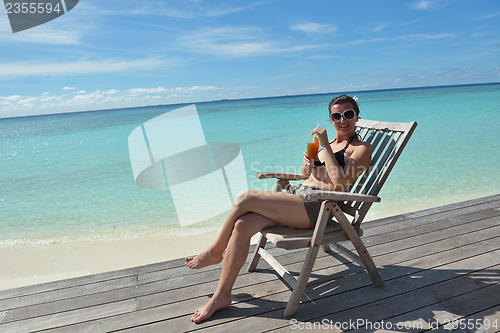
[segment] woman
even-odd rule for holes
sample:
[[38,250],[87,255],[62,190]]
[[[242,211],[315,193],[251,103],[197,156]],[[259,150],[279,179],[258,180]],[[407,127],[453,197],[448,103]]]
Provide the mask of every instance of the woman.
[[246,260],[252,236],[264,228],[279,225],[305,229],[314,227],[322,201],[304,201],[301,195],[311,189],[319,188],[334,191],[345,191],[370,164],[372,148],[368,143],[360,142],[355,133],[355,125],[359,117],[359,111],[356,100],[346,95],[342,95],[332,100],[329,105],[330,120],[336,131],[336,138],[329,143],[326,129],[318,127],[311,130],[311,135],[317,135],[320,144],[323,148],[319,153],[316,161],[310,160],[308,155],[304,152],[302,173],[310,177],[289,193],[264,191],[246,191],[238,194],[220,233],[215,241],[208,249],[196,256],[186,258],[185,266],[196,269],[220,263],[225,252],[221,275],[217,289],[206,305],[196,311],[191,319],[195,324],[207,319],[218,309],[230,306],[232,288],[239,272]]

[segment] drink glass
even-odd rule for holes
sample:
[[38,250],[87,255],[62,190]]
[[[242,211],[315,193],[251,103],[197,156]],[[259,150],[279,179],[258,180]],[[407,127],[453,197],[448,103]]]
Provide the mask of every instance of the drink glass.
[[314,160],[312,161],[316,160],[318,154],[319,148],[319,142],[309,142],[307,145],[307,152],[309,159]]

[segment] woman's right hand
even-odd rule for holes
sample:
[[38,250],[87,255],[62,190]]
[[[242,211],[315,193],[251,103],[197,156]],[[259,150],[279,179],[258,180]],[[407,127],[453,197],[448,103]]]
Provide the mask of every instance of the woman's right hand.
[[303,160],[303,165],[307,167],[312,166],[313,162],[309,157],[307,153],[305,152],[302,154],[304,155]]

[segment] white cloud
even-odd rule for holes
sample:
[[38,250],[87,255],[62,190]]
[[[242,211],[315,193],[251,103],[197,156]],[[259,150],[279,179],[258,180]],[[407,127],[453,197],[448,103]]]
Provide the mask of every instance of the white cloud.
[[[206,8],[215,4],[208,2],[208,6],[200,1],[165,1],[159,0],[137,1],[128,1],[124,0],[118,1],[113,1],[109,0],[104,3],[94,2],[90,4],[86,4],[86,10],[91,12],[95,15],[149,15],[172,17],[184,19],[192,19],[198,17],[215,17],[239,13],[253,8],[260,5],[265,4],[265,2],[260,2],[240,7],[235,7],[223,6],[211,8]],[[79,5],[81,10],[84,7]]]
[[336,28],[329,24],[327,24],[311,23],[313,22],[309,23],[301,24],[290,27],[291,30],[294,30],[303,31],[310,34],[330,34],[335,32]]
[[111,95],[115,94],[119,92],[120,91],[115,89],[111,89],[109,90],[101,92],[104,94]]
[[260,29],[248,27],[226,27],[224,28],[203,29],[188,34],[180,39],[184,47],[203,53],[207,53],[215,55],[234,56],[249,56],[259,54],[267,53],[273,50],[273,43],[268,41],[263,41],[263,37]]
[[456,34],[448,33],[444,33],[440,34],[415,34],[403,36],[399,36],[395,38],[397,39],[401,39],[420,40],[430,40],[448,38],[456,38],[457,36]]
[[252,27],[225,27],[223,28],[203,29],[189,34],[180,38],[181,44],[186,48],[197,52],[211,54],[216,56],[235,57],[245,57],[269,54],[285,53],[301,51],[308,49],[319,48],[323,48],[326,44],[308,45],[299,45],[292,47],[280,47],[278,42],[267,40],[263,33],[260,29]]
[[[155,68],[162,67],[169,64],[166,60],[160,59],[148,58],[144,59],[117,61],[112,60],[92,61],[86,61],[82,60],[70,62],[52,62],[42,63],[24,62],[0,63],[0,79],[14,77],[43,76],[55,76],[78,75],[94,73],[99,73],[122,72],[140,70],[149,70]],[[77,88],[64,87],[67,89],[75,89]]]
[[[173,2],[168,2],[168,6],[165,1],[152,0],[146,1],[111,1],[109,0],[105,2],[101,2],[83,3],[86,5],[85,10],[95,15],[108,15],[112,16],[123,15],[154,15],[181,18],[194,18],[195,16],[189,2],[178,2],[178,7],[185,7],[183,8],[179,8],[173,7],[177,4]],[[82,5],[78,8],[83,9],[83,4]]]
[[454,1],[456,0],[421,0],[410,4],[410,8],[417,10],[435,10],[443,8]]
[[122,96],[115,97],[107,96],[104,100],[104,102],[114,102],[121,101],[125,98]]
[[369,42],[382,42],[387,40],[387,38],[372,38],[374,39],[370,39]]
[[243,87],[239,87],[227,88],[227,90],[241,90],[256,89],[261,87],[259,86],[241,86]]
[[60,99],[60,97],[52,96],[47,96],[49,97],[44,97],[41,99],[40,100],[41,102],[45,102],[47,101]]
[[39,99],[35,97],[27,97],[29,98],[19,100],[17,103],[20,104],[27,104],[37,100]]
[[70,87],[66,86],[61,89],[63,90],[74,90],[78,88],[74,87]]
[[[112,108],[143,106],[148,104],[145,100],[153,101],[158,104],[196,102],[192,99],[195,95],[200,101],[207,100],[212,100],[215,95],[209,91],[220,90],[223,88],[210,85],[195,85],[188,87],[166,88],[161,86],[154,88],[134,88],[126,90],[111,89],[104,91],[97,90],[92,93],[85,93],[63,94],[56,96],[52,96],[48,93],[44,93],[39,96],[22,96],[16,95],[5,97],[0,97],[0,101],[2,117],[7,117],[24,115],[93,110]],[[251,89],[256,87],[247,87],[244,89]]]
[[135,88],[127,90],[129,93],[134,94],[149,93],[153,93],[166,92],[170,90],[168,89],[160,86],[157,88]]
[[343,46],[360,45],[366,43],[366,40],[361,39],[357,39],[359,40],[356,40],[342,44],[342,46]]
[[221,8],[217,8],[208,10],[204,15],[209,17],[216,16],[221,16],[225,15],[238,13],[260,5],[264,3],[261,2],[260,3],[256,3],[248,6],[241,7],[237,7],[229,8],[231,7]]
[[76,93],[78,94],[84,94],[88,93],[84,90],[81,90]]
[[48,28],[44,26],[43,30],[40,28],[36,28],[23,31],[13,34],[0,34],[0,42],[3,44],[8,43],[31,44],[65,45],[74,45],[80,42],[81,35],[78,31],[48,29]]
[[213,90],[219,88],[212,86],[194,86],[192,87],[179,87],[175,88],[175,92],[185,93],[188,92],[190,93],[196,91]]
[[498,13],[486,14],[488,15],[479,16],[471,18],[471,19],[476,20],[481,20],[493,18],[500,15],[500,12],[496,12]]
[[12,101],[10,102],[15,101],[13,102],[20,100],[22,97],[18,95],[15,95],[6,97],[2,98],[5,99],[7,101]]
[[398,40],[408,40],[412,41],[419,40],[424,41],[429,40],[433,40],[449,38],[457,38],[457,34],[447,33],[443,33],[441,34],[416,34],[399,36],[391,38],[374,38],[367,41],[367,40],[360,39],[345,43],[340,46],[344,46],[342,47],[360,45],[369,42],[371,43],[386,42]]
[[103,98],[104,96],[100,94],[90,93],[92,94],[83,94],[74,96],[74,97],[67,101],[61,103],[61,104],[66,105],[73,105],[90,104],[95,102]]
[[423,0],[416,3],[415,3],[411,6],[413,9],[424,10],[429,9],[431,6],[430,2],[428,1]]
[[371,31],[374,32],[378,32],[382,30],[384,28],[389,26],[389,24],[382,24],[378,26]]

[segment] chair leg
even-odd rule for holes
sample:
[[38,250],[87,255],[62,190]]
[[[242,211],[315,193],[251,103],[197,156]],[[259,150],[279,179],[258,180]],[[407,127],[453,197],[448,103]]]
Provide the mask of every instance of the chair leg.
[[295,314],[298,308],[300,301],[302,298],[315,262],[319,248],[318,246],[313,246],[311,245],[308,252],[307,256],[301,271],[297,282],[296,288],[293,289],[292,294],[290,298],[284,311],[284,316],[287,317]]
[[306,287],[315,262],[318,253],[329,216],[328,212],[332,209],[330,202],[323,202],[316,225],[308,252],[295,287],[284,311],[284,316],[287,317],[292,315],[296,312]]
[[259,261],[261,257],[259,253],[259,248],[264,248],[267,241],[267,238],[261,233],[260,237],[254,252],[253,255],[252,259],[248,267],[248,272],[254,272],[256,268]]
[[339,207],[335,204],[333,208],[333,213],[336,219],[349,238],[359,255],[359,256],[364,264],[364,266],[370,277],[375,287],[382,287],[384,283],[371,257],[363,243],[361,239]]

